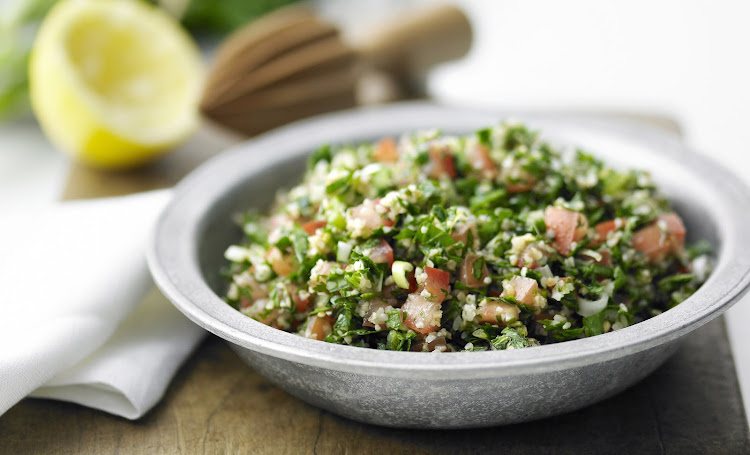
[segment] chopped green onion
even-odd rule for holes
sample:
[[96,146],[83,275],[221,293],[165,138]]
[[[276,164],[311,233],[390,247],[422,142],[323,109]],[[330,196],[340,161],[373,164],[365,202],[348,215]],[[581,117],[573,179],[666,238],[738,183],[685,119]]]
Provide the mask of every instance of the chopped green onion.
[[394,261],[392,268],[392,274],[395,284],[399,287],[403,289],[409,289],[410,287],[407,277],[408,273],[414,270],[414,267],[411,263],[403,261]]

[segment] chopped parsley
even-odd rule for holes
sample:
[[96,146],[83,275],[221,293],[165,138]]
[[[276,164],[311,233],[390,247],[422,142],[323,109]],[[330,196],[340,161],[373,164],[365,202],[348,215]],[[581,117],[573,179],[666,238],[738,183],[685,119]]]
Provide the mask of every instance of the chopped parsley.
[[612,170],[592,154],[578,149],[568,153],[544,141],[539,133],[519,124],[504,124],[461,137],[443,135],[438,131],[419,132],[370,144],[323,146],[309,155],[307,172],[301,184],[280,193],[268,217],[251,212],[238,217],[245,238],[226,249],[228,286],[226,301],[244,314],[268,325],[326,342],[388,350],[447,351],[510,350],[594,336],[623,328],[666,311],[688,298],[706,278],[711,268],[711,245],[703,241],[685,246],[685,226],[643,170]]

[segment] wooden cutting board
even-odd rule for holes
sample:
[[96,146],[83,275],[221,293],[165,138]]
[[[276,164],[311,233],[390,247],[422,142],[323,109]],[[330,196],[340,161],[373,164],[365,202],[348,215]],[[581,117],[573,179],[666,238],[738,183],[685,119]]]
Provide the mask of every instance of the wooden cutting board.
[[[469,430],[395,430],[349,421],[303,403],[272,385],[243,363],[220,339],[210,335],[179,371],[161,403],[139,421],[130,421],[74,404],[47,400],[25,399],[0,418],[0,454],[40,453],[69,454],[90,453],[164,454],[227,453],[294,454],[416,454],[533,453],[578,454],[635,453],[750,453],[750,437],[723,317],[698,330],[685,341],[677,354],[647,379],[622,394],[582,410],[549,419],[503,427]],[[160,163],[142,171],[122,174],[104,174],[72,165],[63,198],[75,199],[115,195],[168,186],[205,159],[238,139],[208,127],[190,144]],[[666,118],[649,116],[636,117],[678,132],[677,124]]]

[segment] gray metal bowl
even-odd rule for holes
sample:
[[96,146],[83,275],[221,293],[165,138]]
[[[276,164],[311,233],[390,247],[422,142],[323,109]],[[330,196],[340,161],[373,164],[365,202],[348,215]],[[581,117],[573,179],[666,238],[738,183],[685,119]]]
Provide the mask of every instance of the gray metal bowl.
[[[149,249],[149,265],[158,286],[173,304],[197,324],[224,339],[251,367],[290,393],[307,402],[352,419],[387,426],[421,428],[459,428],[497,425],[531,420],[575,410],[618,393],[648,375],[675,351],[681,338],[722,313],[742,296],[750,283],[750,192],[736,177],[704,156],[691,152],[675,136],[634,123],[567,116],[478,111],[415,103],[340,113],[298,123],[267,134],[229,150],[199,168],[178,185],[173,199],[161,216]],[[690,240],[705,238],[718,247],[718,265],[709,279],[692,297],[670,311],[631,327],[590,338],[513,351],[435,354],[381,351],[319,342],[268,327],[237,312],[221,300],[226,285],[220,276],[225,248],[242,236],[231,215],[251,207],[267,207],[278,188],[294,185],[304,170],[306,155],[324,143],[334,144],[367,141],[416,129],[439,127],[449,133],[467,133],[511,116],[542,130],[547,140],[584,147],[614,166],[647,168],[686,221]]]

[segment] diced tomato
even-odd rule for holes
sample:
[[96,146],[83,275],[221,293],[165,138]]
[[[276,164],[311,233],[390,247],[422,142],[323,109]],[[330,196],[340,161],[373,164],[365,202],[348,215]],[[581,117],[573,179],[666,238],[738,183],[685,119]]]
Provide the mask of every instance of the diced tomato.
[[478,247],[479,239],[477,228],[475,223],[471,222],[456,225],[451,233],[451,237],[457,242],[461,242],[466,246],[468,241],[470,231],[473,240],[472,244],[467,246],[475,250]]
[[666,229],[670,236],[670,239],[673,247],[673,251],[680,251],[684,246],[684,242],[686,233],[686,229],[680,217],[675,212],[671,212],[659,216],[657,219],[657,223],[662,223],[666,225]]
[[497,166],[490,157],[488,148],[481,144],[477,144],[476,146],[469,149],[468,152],[468,159],[473,169],[481,171],[483,175],[488,178],[493,179],[498,175],[499,171]]
[[287,276],[292,272],[293,266],[291,257],[282,253],[277,247],[271,247],[266,254],[266,256],[272,268],[277,275],[282,276]]
[[595,226],[596,237],[593,243],[594,245],[598,245],[602,243],[606,240],[609,233],[617,230],[624,226],[627,220],[623,218],[619,218],[617,219],[611,220],[600,223]]
[[467,287],[474,288],[485,286],[484,280],[489,274],[485,261],[482,261],[482,268],[481,275],[478,279],[474,273],[474,265],[480,257],[478,254],[470,253],[466,255],[459,268],[458,280]]
[[[363,318],[363,326],[373,328],[375,327],[375,323],[370,320],[373,314],[376,314],[381,308],[385,312],[388,307],[392,305],[382,299],[374,298],[369,301],[369,306],[368,310]],[[382,329],[386,328],[384,320],[381,324],[379,321],[380,328]]]
[[506,184],[506,188],[509,193],[519,193],[531,190],[535,183],[531,182],[523,183],[512,183]]
[[315,275],[314,279],[310,281],[310,287],[313,287],[321,283],[325,282],[330,274],[333,267],[340,265],[335,262],[329,261],[318,261],[311,271],[311,276]]
[[244,296],[240,297],[240,304],[239,308],[243,310],[250,308],[256,301],[261,299],[265,299],[269,296],[265,295],[267,296],[262,297],[259,299],[248,299],[248,298]]
[[269,222],[271,230],[272,229],[274,229],[283,225],[290,221],[292,219],[286,214],[278,214],[270,217]]
[[566,256],[570,254],[572,250],[571,246],[573,242],[578,242],[585,236],[588,228],[588,223],[586,217],[578,212],[559,207],[553,207],[551,206],[546,208],[545,215],[545,222],[548,230],[553,230],[555,237],[555,249],[561,254]]
[[[544,249],[540,249],[536,244],[531,244],[526,247],[519,256],[515,264],[518,267],[526,267],[529,269],[533,270],[539,267],[537,260],[548,257],[548,252]],[[541,254],[541,257],[537,256]]]
[[373,200],[366,199],[363,203],[350,209],[350,213],[352,218],[363,220],[363,229],[368,232],[371,232],[383,226],[393,226],[394,222],[385,217],[389,210],[385,206],[381,205],[379,199]]
[[404,322],[406,326],[419,333],[426,334],[438,330],[440,326],[440,322],[442,315],[441,304],[436,302],[425,299],[420,293],[413,293],[408,296],[402,308],[403,312],[407,314]]
[[535,306],[535,298],[538,293],[538,284],[536,280],[530,278],[518,276],[513,276],[509,283],[513,288],[513,292],[508,292],[504,290],[501,296],[506,297],[513,297],[520,303],[531,306]]
[[678,253],[683,249],[686,231],[681,219],[676,213],[668,213],[659,216],[653,223],[637,231],[633,234],[632,241],[633,247],[644,254],[650,262],[657,262],[662,260],[670,253]]
[[450,281],[450,273],[442,270],[427,266],[423,269],[427,277],[419,290],[425,289],[431,295],[430,300],[438,303],[442,303],[451,290]]
[[376,213],[380,213],[380,211],[383,211],[383,215],[381,215],[381,221],[383,226],[392,226],[395,224],[392,220],[383,217],[390,212],[389,208],[381,204],[381,198],[377,198],[373,200],[374,205],[374,209]]
[[325,315],[318,314],[309,317],[305,328],[302,334],[305,337],[322,341],[328,335],[332,332],[333,326],[331,318]]
[[520,314],[519,308],[514,305],[511,305],[504,302],[492,301],[485,301],[480,306],[478,310],[479,318],[479,323],[488,323],[494,325],[506,325],[510,322],[517,320]]
[[500,177],[506,188],[509,193],[516,193],[528,191],[533,188],[537,181],[536,177],[523,168],[523,162],[512,159],[509,161],[503,161],[500,171]]
[[416,292],[417,288],[417,283],[414,270],[413,270],[409,272],[408,272],[406,277],[409,284],[409,289],[407,290],[411,293]]
[[664,259],[670,249],[666,236],[657,225],[651,224],[633,233],[632,240],[633,247],[637,250],[645,254],[648,259],[655,262]]
[[[278,319],[282,311],[278,308],[271,308],[269,311],[266,307],[270,304],[270,300],[267,298],[262,298],[252,301],[243,298],[241,308],[242,313],[261,323],[277,328],[279,328]],[[289,314],[286,311],[284,313]]]
[[600,251],[596,251],[601,255],[601,259],[600,260],[596,260],[595,263],[602,265],[606,267],[611,267],[612,265],[612,259],[610,251],[606,250],[598,250]]
[[506,190],[510,193],[518,193],[528,191],[532,189],[536,183],[536,178],[528,172],[523,171],[520,178],[517,180],[512,180],[508,178],[504,179]]
[[433,178],[438,179],[444,176],[448,176],[452,179],[456,178],[456,173],[453,154],[450,152],[447,147],[442,147],[434,146],[429,149],[429,156],[430,162],[428,174]]
[[417,292],[417,284],[414,271],[406,273],[406,278],[409,285],[409,289],[403,289],[399,287],[394,283],[384,285],[382,292],[380,294],[381,298],[388,302],[392,307],[400,307],[403,302],[403,295],[405,292],[412,293]]
[[308,294],[303,297],[299,292],[292,294],[292,299],[295,304],[297,312],[302,313],[306,311],[309,305],[310,301],[310,295]]
[[310,293],[306,291],[300,291],[298,286],[291,284],[287,284],[286,288],[290,295],[298,313],[303,313],[307,308],[310,302]]
[[304,231],[309,235],[313,235],[318,229],[323,227],[326,225],[326,221],[322,220],[317,221],[310,221],[302,224],[301,226]]
[[281,311],[277,308],[273,308],[268,314],[263,315],[263,313],[256,314],[253,318],[266,325],[273,326],[271,327],[279,328],[278,319]]
[[241,308],[245,308],[250,305],[256,300],[267,298],[269,294],[268,284],[260,283],[253,277],[254,266],[252,266],[247,275],[243,274],[243,285],[249,292],[250,300],[243,295],[240,299]]
[[424,340],[420,340],[412,344],[410,351],[421,352],[431,352],[436,350],[440,350],[442,352],[447,352],[448,348],[447,343],[444,337],[436,337],[428,343]]
[[385,263],[388,265],[389,269],[393,263],[394,259],[393,249],[385,239],[380,239],[380,243],[371,249],[368,256],[373,262],[378,263]]
[[396,143],[392,138],[387,137],[380,140],[377,144],[375,148],[373,157],[375,161],[384,162],[394,162],[398,160],[398,154],[397,150]]

